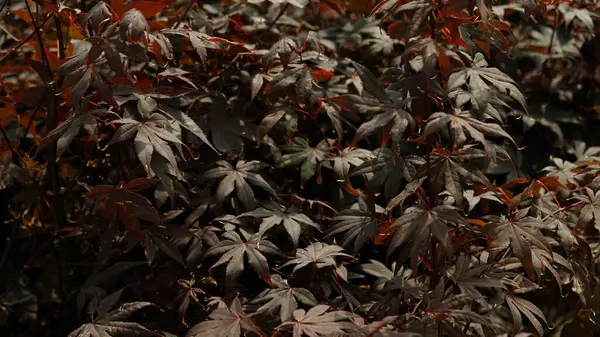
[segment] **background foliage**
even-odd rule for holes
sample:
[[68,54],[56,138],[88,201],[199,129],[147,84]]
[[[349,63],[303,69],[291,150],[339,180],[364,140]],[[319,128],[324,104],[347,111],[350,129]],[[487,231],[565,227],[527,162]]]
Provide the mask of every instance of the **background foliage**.
[[597,1],[539,0],[300,0],[188,1],[4,0],[0,6],[0,152],[0,333],[4,336],[508,336],[594,336],[597,330],[600,209],[599,67],[600,61],[599,14]]

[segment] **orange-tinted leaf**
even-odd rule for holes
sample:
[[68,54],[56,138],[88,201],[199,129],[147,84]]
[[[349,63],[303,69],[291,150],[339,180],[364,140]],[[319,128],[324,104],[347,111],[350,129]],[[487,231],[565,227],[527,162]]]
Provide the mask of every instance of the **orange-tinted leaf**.
[[377,245],[381,245],[385,243],[389,238],[391,234],[392,233],[380,233],[375,237],[374,242],[374,244]]
[[319,82],[326,81],[332,78],[335,75],[331,72],[323,69],[317,68],[311,70],[312,75],[313,79],[314,79]]
[[126,7],[127,10],[136,9],[140,11],[144,16],[144,17],[149,18],[154,16],[168,6],[161,2],[156,1],[138,0],[139,1],[134,1],[128,4]]
[[126,228],[128,233],[137,239],[141,242],[143,242],[144,238],[143,234],[140,229],[140,224],[139,220],[131,209],[130,211],[126,205],[127,204],[119,204],[118,212],[119,214],[119,219]]
[[358,197],[360,194],[352,185],[348,180],[343,187],[342,187],[345,191],[354,196]]
[[439,63],[440,72],[444,78],[448,79],[450,72],[451,66],[450,59],[446,54],[442,48],[438,47],[438,65]]
[[147,189],[151,187],[155,184],[155,181],[151,179],[145,178],[136,178],[131,181],[124,186],[123,185],[123,189],[126,189],[132,192],[138,192]]
[[343,16],[344,14],[344,8],[339,4],[335,2],[343,2],[339,0],[332,0],[334,1],[327,0],[323,0],[319,5],[319,12],[321,17],[324,18],[328,18],[330,19],[335,18],[339,16]]
[[490,46],[489,43],[479,40],[474,40],[473,42],[483,51],[488,58],[491,58],[490,50]]
[[85,194],[86,197],[91,198],[103,198],[107,197],[117,189],[113,186],[105,185],[101,185],[93,188]]
[[51,12],[56,13],[58,12],[59,8],[56,4],[50,1],[42,0],[31,0],[41,7]]
[[335,11],[343,11],[343,8],[345,8],[350,12],[358,14],[366,14],[370,12],[374,6],[373,5],[371,0],[332,0],[336,5],[340,7],[340,9]]
[[[50,69],[53,73],[57,70],[61,63],[60,59],[59,58],[55,53],[51,53],[47,47],[48,46],[44,45],[44,51],[48,60]],[[42,55],[42,49],[41,49],[39,44],[35,43],[37,44],[34,44],[36,52],[35,55],[34,60],[39,62],[43,62],[44,59]]]
[[0,124],[2,127],[6,127],[11,123],[17,121],[18,117],[16,111],[13,106],[9,103],[5,103],[5,107],[0,108]]
[[561,3],[568,3],[572,1],[573,0],[537,0],[540,4],[547,5],[553,5]]
[[30,24],[32,23],[30,16],[28,12],[23,10],[11,10],[11,12],[21,19]]
[[120,17],[122,17],[124,13],[128,10],[124,0],[111,0],[110,5],[114,12]]
[[468,219],[467,222],[472,225],[479,226],[477,227],[482,227],[486,225],[487,224],[483,221],[479,219]]
[[555,191],[559,189],[569,189],[559,182],[558,176],[547,176],[539,179],[534,180],[528,188],[526,194],[538,198],[540,197],[540,193],[542,189],[546,190],[548,192]]
[[149,28],[152,30],[161,30],[167,28],[166,24],[163,22],[154,21],[150,21],[149,23],[148,21]]
[[502,185],[501,186],[502,189],[506,189],[509,190],[514,188],[520,185],[526,184],[530,182],[530,180],[525,178],[517,178],[510,181],[509,181]]

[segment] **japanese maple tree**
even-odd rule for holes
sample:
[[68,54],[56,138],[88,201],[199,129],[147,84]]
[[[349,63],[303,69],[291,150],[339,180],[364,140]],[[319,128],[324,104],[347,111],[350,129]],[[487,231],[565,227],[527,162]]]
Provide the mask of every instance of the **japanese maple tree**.
[[80,0],[0,0],[0,331],[3,336],[382,336],[591,336],[597,333],[595,313],[600,309],[596,271],[600,254],[600,45],[600,9],[596,1],[576,0]]

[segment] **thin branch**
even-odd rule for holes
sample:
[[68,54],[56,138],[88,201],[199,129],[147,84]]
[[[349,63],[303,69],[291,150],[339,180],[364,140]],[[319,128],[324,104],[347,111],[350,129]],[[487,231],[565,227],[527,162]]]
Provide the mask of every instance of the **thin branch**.
[[550,40],[547,51],[547,55],[550,56],[551,54],[555,38],[557,29],[558,29],[559,20],[558,9],[557,10],[556,8],[554,16],[555,15],[554,19],[553,28]]
[[49,60],[45,50],[45,46],[43,42],[43,39],[41,35],[40,30],[34,17],[30,7],[27,1],[25,1],[25,4],[29,15],[31,19],[35,34],[38,40],[39,46],[40,47],[43,60],[46,66],[46,70],[48,77],[46,78],[52,78],[52,73],[51,72]]
[[1,124],[0,127],[0,132],[4,138],[11,153],[13,158],[17,164],[21,161],[20,160],[12,145],[4,128]]
[[[64,206],[60,192],[60,184],[57,164],[56,159],[57,146],[56,141],[52,141],[47,148],[46,159],[48,167],[47,174],[48,179],[51,185],[52,193],[52,204],[53,212],[57,226],[61,229],[67,225]],[[48,113],[46,121],[46,127],[49,131],[54,130],[57,126],[58,121],[57,114],[57,96],[53,80],[53,76],[50,64],[39,28],[35,20],[29,4],[25,1],[26,7],[33,24],[45,66],[47,77],[50,82],[46,82],[46,89],[49,93],[48,102]]]
[[55,26],[56,26],[57,38],[58,43],[59,57],[61,60],[65,58],[66,58],[66,47],[63,39],[62,28],[61,24],[60,19],[58,16],[54,16]]
[[5,0],[0,8],[0,11],[1,13],[9,2],[9,0]]
[[279,13],[276,18],[272,21],[266,29],[266,30],[261,33],[258,38],[260,39],[258,40],[262,40],[263,36],[269,32],[277,22],[283,15],[290,5],[290,3],[286,3],[281,9]]
[[8,256],[8,254],[13,243],[16,237],[17,230],[20,225],[21,221],[20,220],[21,216],[19,214],[19,218],[17,223],[14,219],[11,221],[15,222],[12,227],[10,235],[7,241],[6,247],[4,249],[1,257],[0,258],[0,274],[2,274],[2,272],[3,268]]
[[[0,64],[4,62],[11,54],[21,47],[26,43],[34,36],[37,35],[35,31],[28,36],[22,40],[14,47],[9,50],[0,60]],[[54,16],[53,14],[49,16],[48,16],[41,26],[42,27],[48,22],[50,18]]]
[[32,125],[35,119],[37,113],[39,109],[37,107],[33,112],[28,123],[27,128],[26,128],[24,133],[20,137],[19,141],[17,145],[18,149],[20,149],[21,145],[27,136]]
[[177,29],[178,27],[181,23],[186,17],[188,13],[191,9],[192,5],[194,4],[195,0],[191,0],[178,20],[173,28],[173,29]]

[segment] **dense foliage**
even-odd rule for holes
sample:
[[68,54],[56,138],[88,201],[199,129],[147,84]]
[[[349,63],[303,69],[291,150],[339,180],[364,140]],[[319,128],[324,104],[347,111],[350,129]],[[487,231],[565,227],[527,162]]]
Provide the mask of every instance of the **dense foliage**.
[[600,37],[600,12],[596,1],[538,0],[226,0],[218,1],[138,0],[0,0],[0,154],[0,335],[5,336],[488,336],[594,336],[600,295],[596,275],[600,253]]

